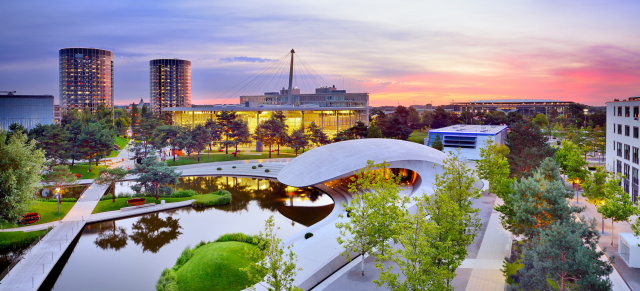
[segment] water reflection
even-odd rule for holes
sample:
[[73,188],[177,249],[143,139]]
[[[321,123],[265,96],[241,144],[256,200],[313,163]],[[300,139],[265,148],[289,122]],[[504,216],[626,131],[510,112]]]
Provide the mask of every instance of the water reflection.
[[130,237],[134,243],[142,246],[143,252],[149,251],[156,254],[163,246],[178,238],[178,236],[183,233],[178,230],[182,228],[179,223],[179,219],[175,219],[170,216],[164,219],[160,218],[158,213],[142,216],[139,220],[132,225],[133,232]]
[[99,224],[99,231],[98,236],[94,242],[97,246],[103,249],[111,249],[117,251],[127,246],[128,240],[128,236],[125,228],[116,226],[116,221],[115,220]]
[[[62,193],[62,198],[74,198],[79,199],[80,197],[84,191],[88,186],[86,185],[76,185],[78,186],[67,187],[60,190]],[[53,192],[53,187],[46,187],[44,188],[39,190],[36,194],[38,196],[43,198],[47,198],[49,199],[54,198]]]

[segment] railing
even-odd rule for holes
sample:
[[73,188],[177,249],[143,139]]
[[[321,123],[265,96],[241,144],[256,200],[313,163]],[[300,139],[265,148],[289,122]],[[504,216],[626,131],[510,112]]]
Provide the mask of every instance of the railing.
[[24,256],[25,255],[23,254],[30,253],[31,249],[45,237],[45,236],[54,228],[50,227],[46,229],[45,233],[44,233],[36,238],[36,240],[31,243],[22,253],[19,258],[15,260],[1,273],[0,274],[0,282],[10,271],[10,270],[14,268],[20,261]]

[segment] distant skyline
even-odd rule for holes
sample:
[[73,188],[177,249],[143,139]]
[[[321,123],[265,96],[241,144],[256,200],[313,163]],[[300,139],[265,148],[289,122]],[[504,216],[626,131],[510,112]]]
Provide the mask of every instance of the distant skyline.
[[[227,96],[230,89],[286,54],[292,47],[330,85],[353,92],[369,92],[372,106],[441,104],[482,99],[554,99],[603,106],[605,102],[640,95],[640,2],[632,0],[593,1],[508,0],[398,1],[259,1],[255,0],[223,1],[186,0],[182,1],[126,1],[114,0],[104,3],[89,1],[3,1],[0,5],[3,16],[0,20],[0,91],[16,91],[20,94],[51,94],[59,105],[58,70],[58,49],[70,47],[90,47],[110,50],[115,53],[115,104],[149,101],[149,60],[161,58],[178,58],[192,61],[192,102],[196,104],[237,103],[240,96]],[[288,84],[282,83],[270,90],[275,91]]]

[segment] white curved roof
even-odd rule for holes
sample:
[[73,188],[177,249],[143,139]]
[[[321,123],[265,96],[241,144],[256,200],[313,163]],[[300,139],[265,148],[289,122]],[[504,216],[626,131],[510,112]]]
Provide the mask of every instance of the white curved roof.
[[351,175],[356,171],[365,167],[368,160],[372,160],[377,164],[385,161],[390,164],[390,168],[403,168],[412,170],[418,173],[422,179],[432,180],[431,176],[435,173],[434,164],[442,165],[443,160],[449,156],[426,145],[405,141],[392,139],[358,139],[329,144],[313,149],[292,160],[278,174],[278,181],[291,186],[304,187]]

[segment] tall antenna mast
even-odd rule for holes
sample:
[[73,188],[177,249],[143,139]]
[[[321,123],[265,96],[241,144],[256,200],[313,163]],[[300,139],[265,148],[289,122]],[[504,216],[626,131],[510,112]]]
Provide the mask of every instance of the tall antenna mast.
[[293,69],[294,56],[295,52],[294,49],[291,49],[290,54],[291,52],[291,56],[290,71],[289,78],[288,95],[288,99],[289,103],[295,106],[295,105],[292,99],[292,87]]

